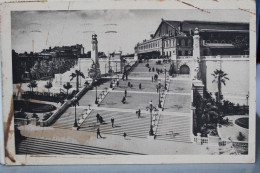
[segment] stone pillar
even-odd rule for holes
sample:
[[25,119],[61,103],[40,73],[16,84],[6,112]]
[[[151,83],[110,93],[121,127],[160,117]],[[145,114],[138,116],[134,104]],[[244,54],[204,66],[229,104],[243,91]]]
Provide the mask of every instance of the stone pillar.
[[192,82],[193,86],[193,90],[196,91],[203,97],[204,93],[204,85],[201,80],[193,80]]
[[99,66],[98,55],[98,46],[97,35],[95,34],[93,35],[92,36],[92,43],[91,41],[92,45],[91,54],[91,58],[96,65],[97,68],[101,67]]
[[193,117],[192,121],[193,125],[192,124],[193,129],[192,127],[192,132],[196,129],[197,131],[197,116],[195,110],[196,108],[192,106],[191,111],[192,109],[192,117]]
[[192,75],[192,79],[197,80],[195,79],[201,78],[199,76],[200,71],[199,67],[200,57],[200,39],[199,32],[198,28],[195,28],[193,39],[193,64],[194,62],[193,66]]
[[202,145],[202,142],[201,133],[197,133],[197,144]]
[[138,59],[138,54],[136,52],[134,56],[134,61],[137,61]]

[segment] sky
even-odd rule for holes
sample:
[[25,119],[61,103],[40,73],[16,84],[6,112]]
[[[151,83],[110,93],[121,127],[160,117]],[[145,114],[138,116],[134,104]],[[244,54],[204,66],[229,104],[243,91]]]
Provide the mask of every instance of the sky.
[[98,50],[107,53],[105,54],[120,50],[124,53],[122,54],[134,53],[134,47],[137,43],[150,38],[150,34],[154,34],[160,23],[162,18],[166,20],[191,20],[214,21],[247,22],[249,22],[249,13],[239,10],[208,10],[210,13],[203,12],[199,10],[188,9],[190,10],[98,10],[76,11],[13,11],[11,15],[12,49],[19,53],[28,52],[39,52],[47,48],[57,46],[68,46],[78,44],[82,44],[86,52],[91,49],[91,35],[95,33],[98,37]]

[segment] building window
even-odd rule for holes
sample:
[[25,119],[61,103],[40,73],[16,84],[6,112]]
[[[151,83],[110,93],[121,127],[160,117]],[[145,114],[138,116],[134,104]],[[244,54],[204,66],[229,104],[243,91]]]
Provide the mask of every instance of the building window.
[[192,40],[190,38],[188,41],[188,46],[192,46]]
[[185,40],[183,38],[181,41],[181,46],[185,46]]
[[222,40],[221,43],[224,44],[226,43],[225,40]]
[[218,43],[218,41],[216,40],[214,40],[214,43]]
[[182,56],[182,51],[180,49],[178,52],[178,56]]
[[185,56],[188,56],[188,52],[189,51],[185,50]]

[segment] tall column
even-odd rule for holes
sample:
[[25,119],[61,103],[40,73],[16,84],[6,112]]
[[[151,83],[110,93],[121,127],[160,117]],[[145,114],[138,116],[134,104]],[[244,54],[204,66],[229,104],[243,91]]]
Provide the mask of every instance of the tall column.
[[198,28],[195,28],[193,39],[193,68],[192,72],[193,86],[196,91],[203,97],[204,85],[201,80],[200,57],[200,39],[199,32]]
[[198,28],[195,28],[193,39],[193,61],[194,63],[193,68],[193,72],[192,77],[195,81],[196,80],[198,79],[200,75],[199,76],[200,71],[199,67],[200,57],[200,39],[199,32]]
[[99,68],[100,67],[98,57],[98,46],[97,35],[95,34],[93,35],[92,36],[92,43],[91,41],[92,45],[91,54],[91,58],[96,66],[96,68]]
[[91,54],[91,59],[93,62],[93,63],[90,69],[88,74],[90,78],[95,79],[95,80],[99,78],[100,78],[101,73],[100,68],[98,57],[98,46],[97,35],[95,34],[93,35],[92,36],[92,43],[91,41],[92,45]]

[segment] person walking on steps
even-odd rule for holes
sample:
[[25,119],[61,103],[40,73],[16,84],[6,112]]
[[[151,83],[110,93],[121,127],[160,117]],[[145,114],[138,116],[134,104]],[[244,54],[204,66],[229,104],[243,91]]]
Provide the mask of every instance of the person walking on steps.
[[126,102],[126,97],[124,96],[122,100],[122,103],[125,104]]
[[114,128],[114,117],[111,118],[112,127]]
[[127,90],[125,90],[125,98],[127,95]]
[[136,113],[138,116],[139,119],[140,117],[141,110],[140,109],[136,111]]
[[100,116],[99,114],[96,115],[97,120],[97,124],[99,122]]
[[100,129],[98,127],[97,132],[97,139],[98,137],[102,138],[101,134],[100,133]]
[[126,139],[127,134],[124,132],[123,137],[124,135],[124,139]]
[[141,84],[140,82],[139,87],[140,91],[142,89]]

